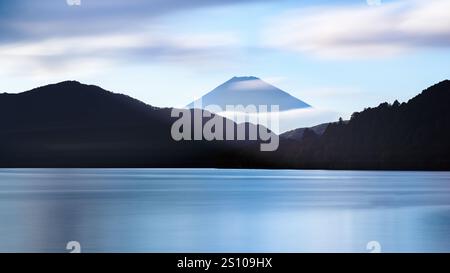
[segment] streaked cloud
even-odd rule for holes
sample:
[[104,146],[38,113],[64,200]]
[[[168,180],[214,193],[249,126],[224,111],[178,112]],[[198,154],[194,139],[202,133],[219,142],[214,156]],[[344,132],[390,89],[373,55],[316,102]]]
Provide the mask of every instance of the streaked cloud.
[[81,6],[68,6],[65,0],[24,0],[20,1],[0,1],[0,58],[2,62],[0,74],[19,74],[23,76],[45,76],[45,74],[62,74],[70,70],[70,76],[74,71],[89,73],[126,62],[136,64],[162,62],[191,65],[197,68],[209,66],[211,68],[222,65],[238,55],[237,50],[239,38],[235,33],[220,31],[216,32],[192,29],[184,30],[168,26],[161,22],[161,17],[188,10],[226,5],[258,2],[258,0],[194,0],[190,1],[178,0],[91,0],[81,1]]
[[[0,67],[0,73],[27,75],[50,73],[54,74],[63,73],[67,70],[77,71],[82,64],[91,64],[97,69],[125,62],[160,61],[190,64],[199,63],[203,60],[226,58],[222,54],[226,54],[239,44],[239,39],[231,33],[205,33],[201,34],[171,33],[164,31],[144,31],[137,33],[119,34],[113,33],[100,35],[78,36],[58,37],[41,40],[33,40],[0,44],[0,59],[2,59],[2,67]],[[88,69],[84,72],[93,72]]]
[[327,58],[373,58],[396,55],[427,48],[450,48],[450,17],[447,13],[450,9],[450,0],[429,0],[425,1],[419,0],[402,1],[384,3],[378,6],[360,5],[332,6],[305,8],[289,12],[274,19],[264,34],[264,44],[269,47]]
[[166,15],[195,9],[237,4],[241,4],[268,1],[266,0],[181,0],[88,0],[82,1],[80,6],[68,6],[65,0],[23,0],[19,1],[5,0],[0,2],[0,41],[13,41],[32,39],[43,39],[57,36],[86,35],[94,33],[102,33],[114,31],[119,32],[128,31],[133,28],[149,25],[156,19]]

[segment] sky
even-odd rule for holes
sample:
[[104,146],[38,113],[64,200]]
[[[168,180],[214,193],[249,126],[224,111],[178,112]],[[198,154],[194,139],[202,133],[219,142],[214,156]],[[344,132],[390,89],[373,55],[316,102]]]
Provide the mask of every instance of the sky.
[[44,0],[1,0],[0,5],[0,92],[17,93],[39,86],[66,80],[76,80],[84,83],[98,85],[108,90],[129,95],[152,105],[163,107],[169,106],[182,107],[234,76],[256,76],[286,91],[329,115],[308,119],[313,123],[340,116],[347,120],[353,112],[385,102],[406,101],[428,87],[450,77],[450,0],[338,0],[334,1],[286,0]]

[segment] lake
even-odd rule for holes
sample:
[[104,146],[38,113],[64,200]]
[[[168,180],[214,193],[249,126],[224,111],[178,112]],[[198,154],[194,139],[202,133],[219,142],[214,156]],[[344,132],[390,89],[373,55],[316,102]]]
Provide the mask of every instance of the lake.
[[226,170],[204,169],[0,169],[0,252],[68,252],[65,245],[70,241],[79,241],[83,252],[369,252],[366,247],[369,242],[376,241],[382,252],[450,252],[450,172],[321,171],[299,170]]

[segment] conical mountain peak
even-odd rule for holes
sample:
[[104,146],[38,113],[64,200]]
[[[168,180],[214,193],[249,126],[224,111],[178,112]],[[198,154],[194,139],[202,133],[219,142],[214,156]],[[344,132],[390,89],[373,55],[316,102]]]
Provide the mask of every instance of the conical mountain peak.
[[191,108],[206,108],[212,105],[218,106],[222,109],[226,109],[230,106],[245,106],[253,105],[257,107],[260,106],[267,106],[267,110],[274,106],[278,106],[280,111],[307,108],[311,107],[310,105],[298,99],[286,92],[254,76],[245,76],[243,77],[234,77],[214,89],[205,95],[200,99],[193,102],[186,107]]

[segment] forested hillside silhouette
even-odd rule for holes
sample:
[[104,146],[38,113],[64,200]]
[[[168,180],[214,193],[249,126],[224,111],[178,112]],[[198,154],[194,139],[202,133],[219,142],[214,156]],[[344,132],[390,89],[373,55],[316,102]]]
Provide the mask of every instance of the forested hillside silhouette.
[[338,122],[330,124],[321,136],[310,130],[306,130],[301,141],[296,144],[285,145],[279,153],[281,165],[299,168],[354,169],[450,169],[450,81],[446,80],[427,89],[406,103],[400,103],[396,100],[393,104],[383,103],[375,108],[368,108],[361,112],[354,113],[348,122]]

